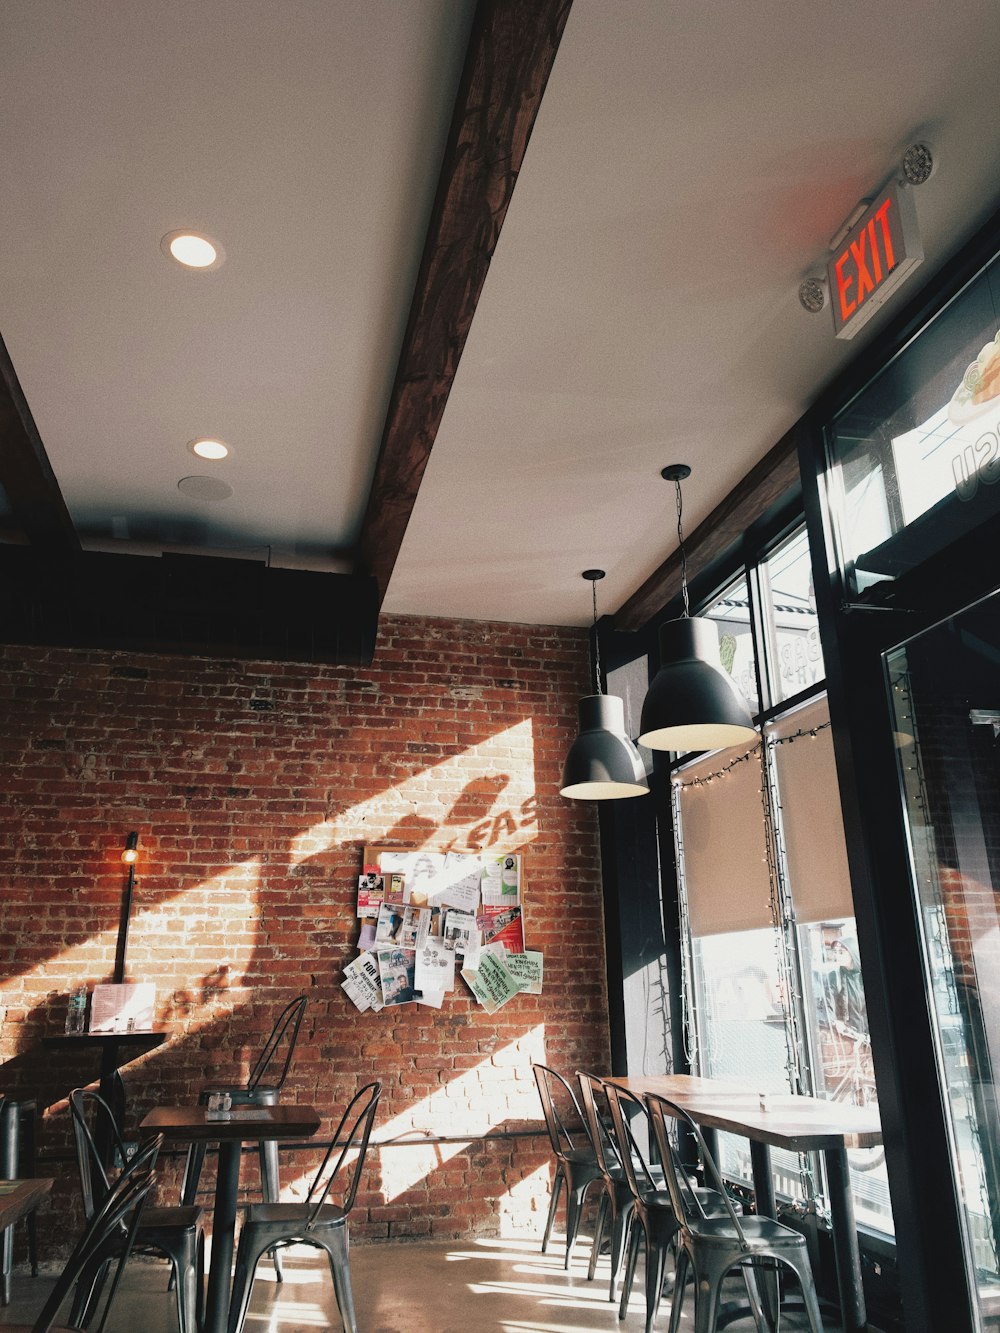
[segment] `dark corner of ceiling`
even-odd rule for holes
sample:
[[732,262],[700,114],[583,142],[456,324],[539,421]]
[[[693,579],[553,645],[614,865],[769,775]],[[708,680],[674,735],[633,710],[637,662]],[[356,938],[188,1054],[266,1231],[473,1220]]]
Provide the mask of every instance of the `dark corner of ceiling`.
[[78,647],[368,666],[374,657],[380,603],[376,578],[366,574],[342,574],[271,568],[261,562],[206,555],[163,554],[159,557],[83,550],[5,346],[0,341],[0,643]]

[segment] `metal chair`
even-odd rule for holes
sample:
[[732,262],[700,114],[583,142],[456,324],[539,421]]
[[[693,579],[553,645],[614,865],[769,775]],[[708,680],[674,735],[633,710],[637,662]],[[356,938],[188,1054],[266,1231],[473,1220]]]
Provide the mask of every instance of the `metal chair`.
[[[584,1201],[591,1184],[604,1179],[586,1125],[586,1120],[569,1083],[551,1068],[535,1063],[533,1068],[551,1148],[556,1164],[548,1213],[541,1249],[542,1253],[546,1252],[562,1187],[566,1185],[566,1250],[564,1266],[568,1271],[572,1249],[578,1234]],[[573,1121],[573,1131],[567,1126],[567,1118]],[[563,1112],[559,1108],[559,1102],[563,1103]]]
[[[645,1097],[657,1143],[664,1155],[667,1185],[680,1226],[676,1284],[669,1331],[678,1333],[684,1296],[684,1283],[689,1266],[693,1272],[695,1296],[695,1333],[716,1333],[723,1278],[736,1267],[742,1268],[757,1329],[767,1329],[757,1296],[753,1268],[764,1259],[791,1269],[798,1276],[811,1333],[824,1333],[805,1236],[767,1217],[739,1215],[725,1191],[718,1167],[707,1149],[700,1128],[682,1107],[651,1093]],[[717,1185],[727,1212],[723,1217],[708,1215],[681,1162],[669,1149],[668,1119],[685,1125],[696,1141],[706,1175]]]
[[577,1077],[581,1092],[581,1102],[587,1127],[604,1183],[604,1191],[599,1210],[588,1278],[593,1279],[609,1216],[611,1224],[610,1260],[611,1272],[608,1300],[613,1302],[616,1297],[617,1282],[634,1204],[634,1198],[611,1135],[607,1098],[602,1078],[578,1071]]
[[106,1255],[112,1251],[118,1256],[118,1264],[98,1323],[91,1333],[103,1333],[127,1261],[131,1253],[142,1218],[144,1202],[155,1179],[154,1165],[162,1143],[162,1136],[157,1136],[146,1144],[116,1181],[92,1216],[34,1324],[4,1325],[5,1333],[77,1333],[82,1326],[74,1321],[72,1325],[56,1325],[57,1315],[77,1283],[88,1288],[93,1286],[96,1273],[106,1265]]
[[[278,1018],[245,1083],[237,1085],[217,1083],[206,1086],[199,1094],[199,1104],[207,1104],[209,1097],[216,1093],[229,1094],[234,1105],[277,1105],[291,1065],[308,997],[301,994],[286,1006]],[[265,1202],[277,1204],[280,1194],[277,1141],[263,1141],[259,1146],[262,1193]],[[181,1203],[189,1206],[195,1204],[206,1151],[206,1143],[195,1143],[189,1147],[181,1192]],[[275,1266],[277,1279],[282,1280],[280,1264],[276,1259]]]
[[[347,1107],[311,1185],[305,1202],[250,1205],[240,1236],[230,1310],[229,1333],[240,1333],[246,1316],[257,1265],[265,1252],[295,1244],[305,1244],[324,1250],[328,1256],[337,1304],[346,1333],[358,1333],[350,1276],[348,1218],[356,1196],[382,1086],[376,1081],[361,1088]],[[333,1188],[339,1181],[339,1202],[329,1201]]]
[[[624,1320],[637,1266],[640,1238],[645,1243],[646,1333],[650,1333],[659,1308],[663,1288],[667,1257],[673,1250],[680,1225],[672,1197],[666,1187],[671,1175],[664,1162],[673,1162],[673,1154],[668,1143],[667,1158],[654,1169],[648,1157],[650,1140],[645,1150],[637,1137],[625,1108],[648,1128],[649,1116],[642,1099],[635,1094],[605,1079],[603,1084],[611,1120],[611,1134],[632,1195],[633,1211],[626,1267],[618,1316]],[[707,1216],[725,1216],[726,1203],[714,1190],[694,1186]],[[682,1281],[678,1271],[675,1281]],[[657,1149],[663,1155],[658,1140]]]
[[[203,1321],[205,1255],[204,1210],[197,1207],[169,1206],[145,1208],[135,1244],[136,1253],[164,1255],[170,1262],[173,1283],[176,1287],[179,1333],[197,1333]],[[112,1188],[101,1160],[96,1131],[98,1126],[111,1143],[119,1161],[128,1163],[128,1150],[119,1133],[112,1110],[99,1094],[78,1088],[69,1095],[85,1216],[91,1219]],[[72,1310],[73,1317],[85,1321],[87,1307],[83,1303],[85,1293],[81,1292]],[[104,1268],[114,1256],[109,1252]],[[93,1292],[87,1299],[93,1301]]]

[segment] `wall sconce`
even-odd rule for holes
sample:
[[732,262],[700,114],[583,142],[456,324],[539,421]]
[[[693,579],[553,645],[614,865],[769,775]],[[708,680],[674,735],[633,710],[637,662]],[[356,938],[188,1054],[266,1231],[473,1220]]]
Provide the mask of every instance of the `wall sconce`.
[[678,547],[681,563],[683,617],[663,624],[659,633],[661,665],[648,690],[642,709],[639,743],[653,749],[679,752],[714,750],[733,746],[757,737],[746,699],[720,663],[718,628],[711,619],[690,617],[686,559],[683,534],[681,481],[690,475],[690,466],[679,464],[663,468],[661,475],[676,485]]
[[560,794],[570,799],[602,800],[627,798],[649,793],[643,761],[636,747],[625,732],[623,700],[602,693],[597,622],[596,583],[605,577],[605,570],[591,569],[583,572],[583,577],[592,583],[596,693],[578,701],[580,730],[568,753],[564,766]]
[[121,985],[125,980],[125,962],[135,881],[135,865],[138,859],[138,832],[133,831],[127,835],[125,847],[121,855],[122,862],[126,864],[128,872],[122,899],[113,982]]

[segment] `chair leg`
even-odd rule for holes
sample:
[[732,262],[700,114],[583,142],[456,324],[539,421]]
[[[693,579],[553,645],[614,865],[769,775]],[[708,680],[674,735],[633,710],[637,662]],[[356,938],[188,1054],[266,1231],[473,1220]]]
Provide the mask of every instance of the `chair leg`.
[[[259,1156],[262,1192],[265,1203],[279,1203],[280,1195],[278,1156],[278,1145],[275,1140],[261,1141],[259,1148]],[[277,1282],[283,1282],[283,1271],[280,1249],[275,1248],[270,1253],[274,1268]]]
[[685,1289],[689,1264],[689,1257],[687,1251],[682,1245],[677,1255],[673,1296],[672,1295],[671,1315],[668,1333],[678,1333],[683,1306]]
[[566,1250],[564,1268],[569,1269],[572,1250],[578,1236],[582,1218],[584,1201],[591,1181],[582,1187],[574,1186],[572,1179],[567,1179],[567,1221]]
[[247,1224],[242,1232],[237,1250],[237,1254],[230,1306],[228,1333],[241,1333],[250,1301],[257,1264],[268,1247],[266,1243],[259,1245],[255,1244],[251,1226]]
[[588,1270],[588,1280],[594,1280],[598,1260],[606,1226],[609,1203],[609,1197],[606,1189],[602,1193],[596,1223],[590,1262]]
[[564,1179],[561,1164],[556,1169],[553,1181],[549,1208],[541,1248],[541,1253],[546,1253],[554,1221],[559,1197]]
[[802,1291],[803,1302],[812,1333],[824,1333],[812,1270],[807,1255],[789,1255],[786,1261],[796,1274]]
[[651,1244],[647,1237],[646,1258],[646,1316],[645,1333],[652,1333],[652,1328],[659,1306],[665,1270],[666,1248],[658,1244]]
[[706,1274],[695,1279],[695,1333],[716,1333],[717,1318],[723,1277],[728,1269],[710,1265]]
[[353,1297],[349,1260],[349,1237],[345,1225],[343,1229],[338,1229],[331,1243],[326,1246],[329,1259],[335,1294],[345,1333],[358,1333]]
[[641,1221],[637,1214],[633,1211],[630,1229],[628,1256],[619,1307],[619,1320],[625,1319],[637,1264],[640,1239],[639,1232],[643,1229]]
[[616,1293],[618,1278],[621,1266],[625,1242],[629,1230],[633,1209],[630,1204],[618,1209],[613,1220],[610,1258],[611,1270],[608,1300],[612,1302],[616,1299]]
[[196,1143],[191,1145],[188,1151],[181,1191],[181,1203],[185,1206],[191,1206],[195,1203],[205,1157],[206,1148],[203,1143]]

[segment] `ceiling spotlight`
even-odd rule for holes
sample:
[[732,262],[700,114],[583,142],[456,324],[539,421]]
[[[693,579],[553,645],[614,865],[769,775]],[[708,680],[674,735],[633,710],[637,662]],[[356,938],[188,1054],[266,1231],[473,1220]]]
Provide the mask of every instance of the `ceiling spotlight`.
[[800,303],[807,312],[818,313],[824,309],[827,303],[828,295],[828,287],[824,280],[813,278],[807,278],[799,285],[798,296]]
[[911,145],[904,151],[901,161],[901,169],[903,177],[910,185],[917,186],[924,184],[933,175],[937,165],[937,160],[931,147],[922,141]]
[[230,452],[229,446],[219,440],[203,438],[190,442],[188,446],[192,453],[203,459],[218,460],[227,457]]
[[225,254],[221,246],[216,242],[203,235],[186,230],[177,230],[166,234],[161,241],[161,249],[163,253],[185,268],[203,271],[209,271],[219,268],[224,261]]

